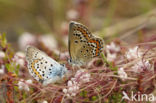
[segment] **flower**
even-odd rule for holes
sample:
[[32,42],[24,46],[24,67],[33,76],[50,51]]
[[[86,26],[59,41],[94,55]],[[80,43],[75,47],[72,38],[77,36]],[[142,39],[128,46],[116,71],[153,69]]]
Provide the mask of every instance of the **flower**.
[[126,51],[126,55],[125,55],[128,60],[132,60],[138,58],[142,56],[142,51],[141,53],[138,49],[138,46],[135,47],[130,49],[129,49],[127,53]]
[[23,66],[25,65],[25,54],[22,52],[17,52],[14,56],[13,61],[16,62],[16,65],[20,64],[18,65]]
[[83,69],[81,69],[77,71],[75,75],[75,78],[80,80],[79,81],[79,82],[84,83],[89,82],[90,78],[90,74],[89,73],[85,73],[85,70]]
[[124,70],[123,68],[119,68],[118,70],[118,74],[122,80],[125,80],[127,78],[127,74]]
[[72,9],[68,11],[67,14],[67,18],[70,20],[74,20],[78,18],[79,16],[77,11]]
[[72,96],[76,96],[76,93],[79,89],[79,84],[77,82],[70,80],[69,80],[67,84],[69,84],[67,86],[69,87],[66,89],[67,88],[63,89],[63,91],[68,97]]
[[5,53],[2,51],[0,51],[0,58],[4,58],[5,57]]
[[34,45],[36,43],[36,39],[35,36],[30,33],[26,32],[24,32],[19,38],[18,43],[21,50],[26,50],[24,49],[28,46],[26,45]]
[[110,45],[106,45],[106,49],[113,52],[119,52],[120,50],[120,46],[118,46],[113,42],[111,42]]
[[72,96],[76,96],[76,94],[79,89],[81,84],[84,83],[89,82],[90,78],[90,74],[85,72],[85,70],[81,69],[77,71],[73,79],[72,77],[71,80],[70,79],[67,83],[67,88],[64,88],[63,91],[66,95],[66,96],[71,97]]
[[52,35],[53,34],[44,34],[46,35],[42,35],[39,37],[39,41],[43,43],[45,46],[46,47],[52,51],[53,51],[57,54],[59,54],[59,51],[57,49],[58,44],[56,40]]
[[0,74],[4,74],[5,72],[5,66],[3,65],[1,65]]
[[28,84],[32,84],[32,80],[30,79],[28,80],[26,80],[27,85]]
[[48,102],[44,100],[42,103],[48,103]]
[[24,81],[22,78],[18,83],[18,86],[20,90],[30,91],[29,86],[29,84],[32,84],[32,80],[28,80]]
[[117,56],[117,54],[115,53],[110,53],[109,51],[105,51],[107,52],[107,60],[111,62],[115,60]]
[[140,60],[139,62],[135,63],[134,67],[133,65],[132,68],[133,71],[139,73],[137,72],[142,72],[144,70],[150,70],[151,68],[151,63],[150,65],[149,61],[144,61]]
[[115,60],[117,56],[117,54],[120,50],[120,46],[118,46],[113,42],[111,42],[110,45],[106,45],[106,46],[107,60],[111,62]]

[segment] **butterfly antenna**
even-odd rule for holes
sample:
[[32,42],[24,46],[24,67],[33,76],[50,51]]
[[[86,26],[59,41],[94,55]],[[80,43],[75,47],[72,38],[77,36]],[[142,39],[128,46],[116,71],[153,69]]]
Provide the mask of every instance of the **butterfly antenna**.
[[61,48],[59,48],[59,55],[58,56],[60,57],[58,57],[60,61],[61,53]]

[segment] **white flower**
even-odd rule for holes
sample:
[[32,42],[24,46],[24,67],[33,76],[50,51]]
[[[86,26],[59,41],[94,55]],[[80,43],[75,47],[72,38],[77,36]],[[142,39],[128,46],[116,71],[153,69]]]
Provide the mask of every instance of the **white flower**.
[[17,66],[19,63],[20,66],[24,66],[25,62],[25,54],[22,52],[17,52],[14,57],[13,59],[14,63],[15,61]]
[[16,54],[14,54],[20,58],[25,58],[25,53],[21,52],[16,52]]
[[120,47],[118,46],[113,42],[112,41],[110,45],[106,45],[106,49],[110,51],[117,52],[121,51],[120,50]]
[[137,64],[136,62],[134,66],[132,66],[132,70],[135,72],[137,72],[137,73],[142,71],[146,69],[146,70],[150,70],[151,68],[151,63],[150,65],[149,61],[143,61],[141,60],[137,62]]
[[58,54],[60,53],[57,49],[58,44],[56,40],[52,35],[53,34],[44,34],[46,35],[42,35],[39,37],[39,41],[43,43],[46,47],[55,53]]
[[117,56],[117,54],[115,53],[110,53],[110,52],[106,50],[107,54],[107,60],[111,62],[115,60]]
[[79,90],[79,87],[77,82],[73,81],[68,81],[67,85],[68,83],[68,88],[66,89],[67,88],[63,89],[63,91],[66,95],[66,96],[70,97],[71,96],[75,96],[77,91]]
[[128,50],[128,52],[126,52],[126,56],[128,60],[130,60],[138,58],[142,56],[142,52],[139,51],[138,46],[137,46],[133,48]]
[[48,102],[44,100],[42,103],[48,103]]
[[84,71],[86,70],[82,69],[81,69],[77,71],[73,79],[72,77],[71,80],[69,80],[67,84],[67,88],[64,88],[63,91],[66,95],[67,97],[76,96],[76,94],[79,89],[80,84],[84,83],[89,82],[90,78],[90,74]]
[[28,80],[26,80],[27,85],[28,84],[32,84],[32,80],[30,79]]
[[[26,82],[22,79],[18,82],[18,86],[20,90],[25,90],[25,91],[29,91],[30,89],[29,89],[29,85],[28,85],[30,83],[31,84],[31,81],[30,80],[28,80]],[[27,83],[26,83],[27,82]]]
[[24,49],[28,46],[26,45],[34,45],[36,43],[36,39],[35,36],[30,33],[26,32],[24,32],[19,38],[18,43],[21,50],[26,50]]
[[72,86],[72,81],[68,81],[68,86]]
[[0,58],[4,58],[5,57],[5,53],[2,51],[0,51]]
[[3,64],[0,69],[0,74],[4,74],[5,72],[5,66]]
[[124,70],[123,68],[119,68],[118,73],[118,74],[122,80],[125,80],[127,78],[127,74]]
[[78,12],[75,10],[69,10],[67,13],[67,18],[73,20],[73,19],[77,19],[78,17]]
[[4,74],[4,69],[0,69],[0,74]]
[[72,93],[71,96],[76,96],[76,93]]
[[89,82],[90,78],[90,74],[85,72],[85,70],[83,69],[81,69],[77,71],[75,75],[75,78],[79,79],[80,84],[81,83],[84,83]]
[[66,94],[68,90],[67,89],[63,89],[63,92]]

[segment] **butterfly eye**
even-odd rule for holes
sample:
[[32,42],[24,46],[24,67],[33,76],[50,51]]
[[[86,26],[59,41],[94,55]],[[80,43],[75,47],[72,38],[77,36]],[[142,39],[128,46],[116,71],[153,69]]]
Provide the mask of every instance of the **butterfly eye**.
[[71,63],[72,62],[71,58],[68,58],[68,63]]

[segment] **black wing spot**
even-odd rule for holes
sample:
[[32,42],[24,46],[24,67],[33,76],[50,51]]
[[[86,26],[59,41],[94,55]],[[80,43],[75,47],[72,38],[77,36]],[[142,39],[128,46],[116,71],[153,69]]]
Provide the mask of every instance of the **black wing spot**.
[[78,43],[78,41],[75,41],[75,43]]
[[54,64],[51,64],[51,68],[53,65]]
[[47,63],[47,61],[44,62]]

